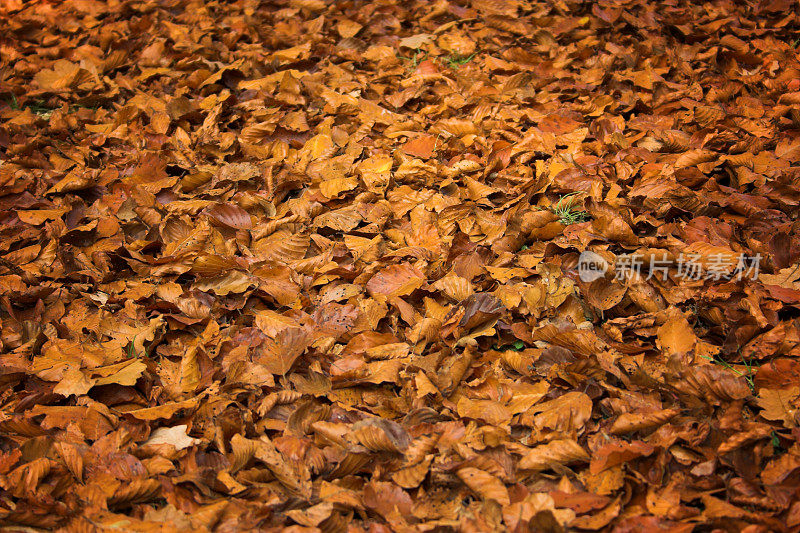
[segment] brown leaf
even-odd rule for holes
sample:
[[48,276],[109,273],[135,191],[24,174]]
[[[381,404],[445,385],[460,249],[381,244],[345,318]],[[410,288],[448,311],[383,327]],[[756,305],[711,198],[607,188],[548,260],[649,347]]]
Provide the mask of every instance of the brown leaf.
[[756,399],[757,404],[763,409],[760,414],[764,418],[768,420],[780,420],[786,428],[793,428],[797,427],[800,420],[800,407],[797,403],[800,398],[800,386],[795,386],[788,389],[769,389],[763,388],[760,390]]
[[622,435],[639,431],[653,429],[661,426],[680,413],[678,409],[666,409],[657,411],[642,413],[624,413],[615,419],[609,431],[615,435]]
[[422,461],[407,467],[398,470],[392,474],[392,480],[404,489],[412,489],[418,487],[426,477],[429,471],[434,456],[430,455]]
[[153,479],[134,479],[128,484],[122,485],[107,501],[109,507],[113,508],[116,507],[155,500],[161,492],[161,484],[157,481]]
[[405,296],[410,294],[424,283],[425,279],[424,274],[412,266],[404,263],[404,264],[390,266],[382,270],[373,276],[365,286],[371,295]]
[[655,450],[653,446],[641,441],[633,441],[631,442],[620,442],[607,444],[594,451],[591,461],[590,467],[590,471],[595,474],[612,467],[632,461],[634,459],[652,454]]
[[230,204],[216,204],[207,210],[208,214],[216,221],[229,227],[237,229],[249,229],[253,227],[253,223],[248,212],[236,205]]
[[501,505],[508,505],[510,502],[508,491],[501,481],[496,477],[484,471],[471,467],[465,467],[460,469],[456,472],[457,476],[475,493],[485,500],[491,500],[495,501]]
[[307,469],[290,465],[276,449],[273,443],[264,436],[256,443],[255,457],[266,465],[281,485],[291,494],[301,497],[309,498],[311,492],[311,484]]
[[267,341],[263,353],[256,361],[265,366],[267,370],[276,375],[285,375],[292,367],[298,357],[304,353],[308,346],[309,342],[308,336],[304,329],[293,327],[289,327],[278,332],[274,340]]
[[403,145],[403,151],[407,154],[424,159],[427,159],[431,157],[436,146],[436,139],[430,135],[423,135],[415,137]]
[[472,400],[464,396],[458,399],[457,410],[460,417],[481,420],[493,425],[509,424],[512,416],[511,412],[503,405],[496,401],[490,400]]
[[521,458],[518,466],[522,469],[529,470],[538,471],[550,469],[554,464],[565,465],[572,464],[578,462],[589,462],[589,455],[577,442],[570,440],[555,440],[546,444],[540,445],[533,449]]
[[359,443],[371,451],[381,451],[401,453],[407,449],[411,442],[411,439],[407,432],[401,426],[395,422],[379,418],[369,418],[353,424],[352,433],[352,437]]
[[96,384],[96,380],[90,379],[78,368],[70,366],[64,374],[60,382],[53,388],[53,392],[65,396],[75,395],[78,396],[85,394]]
[[692,350],[696,342],[696,337],[687,320],[682,315],[672,315],[657,331],[658,346],[668,355],[677,354],[685,354]]
[[569,392],[555,399],[534,405],[530,410],[521,417],[520,423],[538,428],[547,428],[567,434],[580,431],[591,416],[592,408],[592,401],[587,395],[581,392]]
[[706,400],[717,405],[722,401],[729,401],[743,399],[751,394],[743,376],[738,375],[732,371],[712,364],[690,367],[682,372],[682,379],[674,384],[675,388],[680,391]]
[[412,512],[412,501],[408,494],[395,484],[385,482],[373,481],[364,486],[363,497],[364,505],[374,510],[388,520],[397,516],[410,516]]

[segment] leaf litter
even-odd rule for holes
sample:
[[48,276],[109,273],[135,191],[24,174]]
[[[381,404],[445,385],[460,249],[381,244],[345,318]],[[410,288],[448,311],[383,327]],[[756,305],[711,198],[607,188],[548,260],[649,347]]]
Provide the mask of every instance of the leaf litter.
[[[58,2],[9,0],[0,7],[0,206],[0,406],[0,523],[14,530],[369,531],[790,531],[800,526],[800,311],[800,188],[800,74],[797,13],[792,2],[499,1],[376,2],[135,0]],[[588,252],[612,268],[591,281],[580,275],[579,254]],[[736,257],[759,258],[759,276],[731,276]],[[641,276],[620,276],[622,262],[635,255],[646,265]],[[688,253],[707,276],[692,277],[679,267]],[[665,258],[667,266],[654,276],[654,258]]]

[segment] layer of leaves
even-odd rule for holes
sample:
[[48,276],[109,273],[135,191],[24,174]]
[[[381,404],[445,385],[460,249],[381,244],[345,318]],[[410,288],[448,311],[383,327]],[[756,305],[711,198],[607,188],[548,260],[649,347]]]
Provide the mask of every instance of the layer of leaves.
[[[5,0],[0,17],[0,523],[18,528],[226,531],[382,531],[744,530],[793,530],[800,526],[800,265],[800,74],[796,4],[787,1],[516,1],[129,0],[60,2]],[[685,279],[672,265],[666,277],[578,279],[577,256],[588,249],[612,265],[623,255],[674,259],[693,253],[706,268],[718,259],[761,255],[759,279]]]

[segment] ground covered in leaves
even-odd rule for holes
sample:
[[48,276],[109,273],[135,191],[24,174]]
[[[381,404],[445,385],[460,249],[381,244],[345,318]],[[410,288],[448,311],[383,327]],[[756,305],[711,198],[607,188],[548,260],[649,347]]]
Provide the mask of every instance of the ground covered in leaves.
[[[800,527],[800,221],[800,72],[797,4],[788,0],[685,2],[539,0],[335,1],[74,0],[67,2],[5,0],[0,22],[0,523],[18,530],[367,531],[782,531]],[[578,274],[578,255],[589,250],[609,266],[604,276],[588,281]],[[641,257],[642,275],[622,275],[622,259]],[[737,272],[733,259],[759,258],[759,271]],[[686,257],[700,268],[700,276],[687,276]]]

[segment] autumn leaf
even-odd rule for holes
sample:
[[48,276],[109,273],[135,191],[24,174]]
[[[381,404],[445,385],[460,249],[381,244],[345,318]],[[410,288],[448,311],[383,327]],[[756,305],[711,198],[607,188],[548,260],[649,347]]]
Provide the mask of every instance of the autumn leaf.
[[425,280],[423,274],[412,266],[407,264],[401,264],[388,267],[379,272],[370,279],[366,286],[367,290],[372,294],[378,294],[390,296],[406,296],[422,285]]
[[208,213],[212,218],[220,223],[235,229],[248,229],[252,227],[252,221],[249,214],[244,210],[236,205],[228,204],[217,204],[208,209]]
[[657,339],[659,347],[664,350],[667,355],[688,353],[694,346],[696,342],[696,337],[687,320],[682,316],[678,315],[674,315],[667,320],[657,331]]
[[360,444],[372,451],[404,452],[410,444],[411,439],[407,432],[398,423],[378,418],[360,421],[353,425],[352,432],[352,437]]
[[795,404],[800,396],[800,387],[795,386],[789,389],[770,389],[762,388],[759,392],[757,400],[757,404],[762,408],[761,416],[768,420],[780,420],[786,428],[792,428],[797,427],[800,407]]
[[467,486],[474,492],[480,496],[485,500],[492,500],[502,505],[508,505],[510,501],[507,489],[496,477],[487,472],[471,467],[466,467],[458,470],[457,475],[463,482]]
[[298,357],[304,353],[308,345],[308,337],[304,330],[294,327],[292,328],[286,328],[277,333],[274,340],[268,341],[265,345],[264,352],[258,357],[257,361],[265,366],[267,370],[276,375],[285,375],[291,368]]
[[620,435],[656,428],[662,425],[680,413],[678,409],[666,409],[651,412],[637,413],[624,413],[615,419],[610,429],[611,434]]
[[591,473],[598,473],[611,467],[628,462],[637,458],[650,455],[655,451],[654,447],[642,441],[633,441],[631,442],[620,442],[607,444],[601,447],[593,453],[590,468]]
[[192,446],[200,441],[187,435],[187,425],[180,425],[167,428],[160,428],[153,432],[148,440],[144,444],[144,446],[158,446],[165,445],[173,447],[177,450],[181,450]]
[[550,469],[555,465],[565,465],[580,462],[585,462],[589,460],[589,455],[577,442],[569,440],[554,440],[552,442],[538,446],[521,458],[519,463],[519,467],[526,470],[532,470],[537,471]]
[[526,425],[530,425],[540,428],[547,428],[567,434],[581,430],[591,415],[592,407],[591,399],[586,394],[579,392],[569,392],[555,399],[534,405],[529,411],[522,416],[520,422]]
[[436,139],[430,135],[422,135],[413,138],[404,145],[403,146],[403,151],[407,154],[424,159],[430,158],[432,156],[436,143]]
[[76,367],[70,366],[64,374],[60,382],[53,388],[53,392],[65,396],[75,395],[79,396],[87,393],[97,382],[89,378]]

